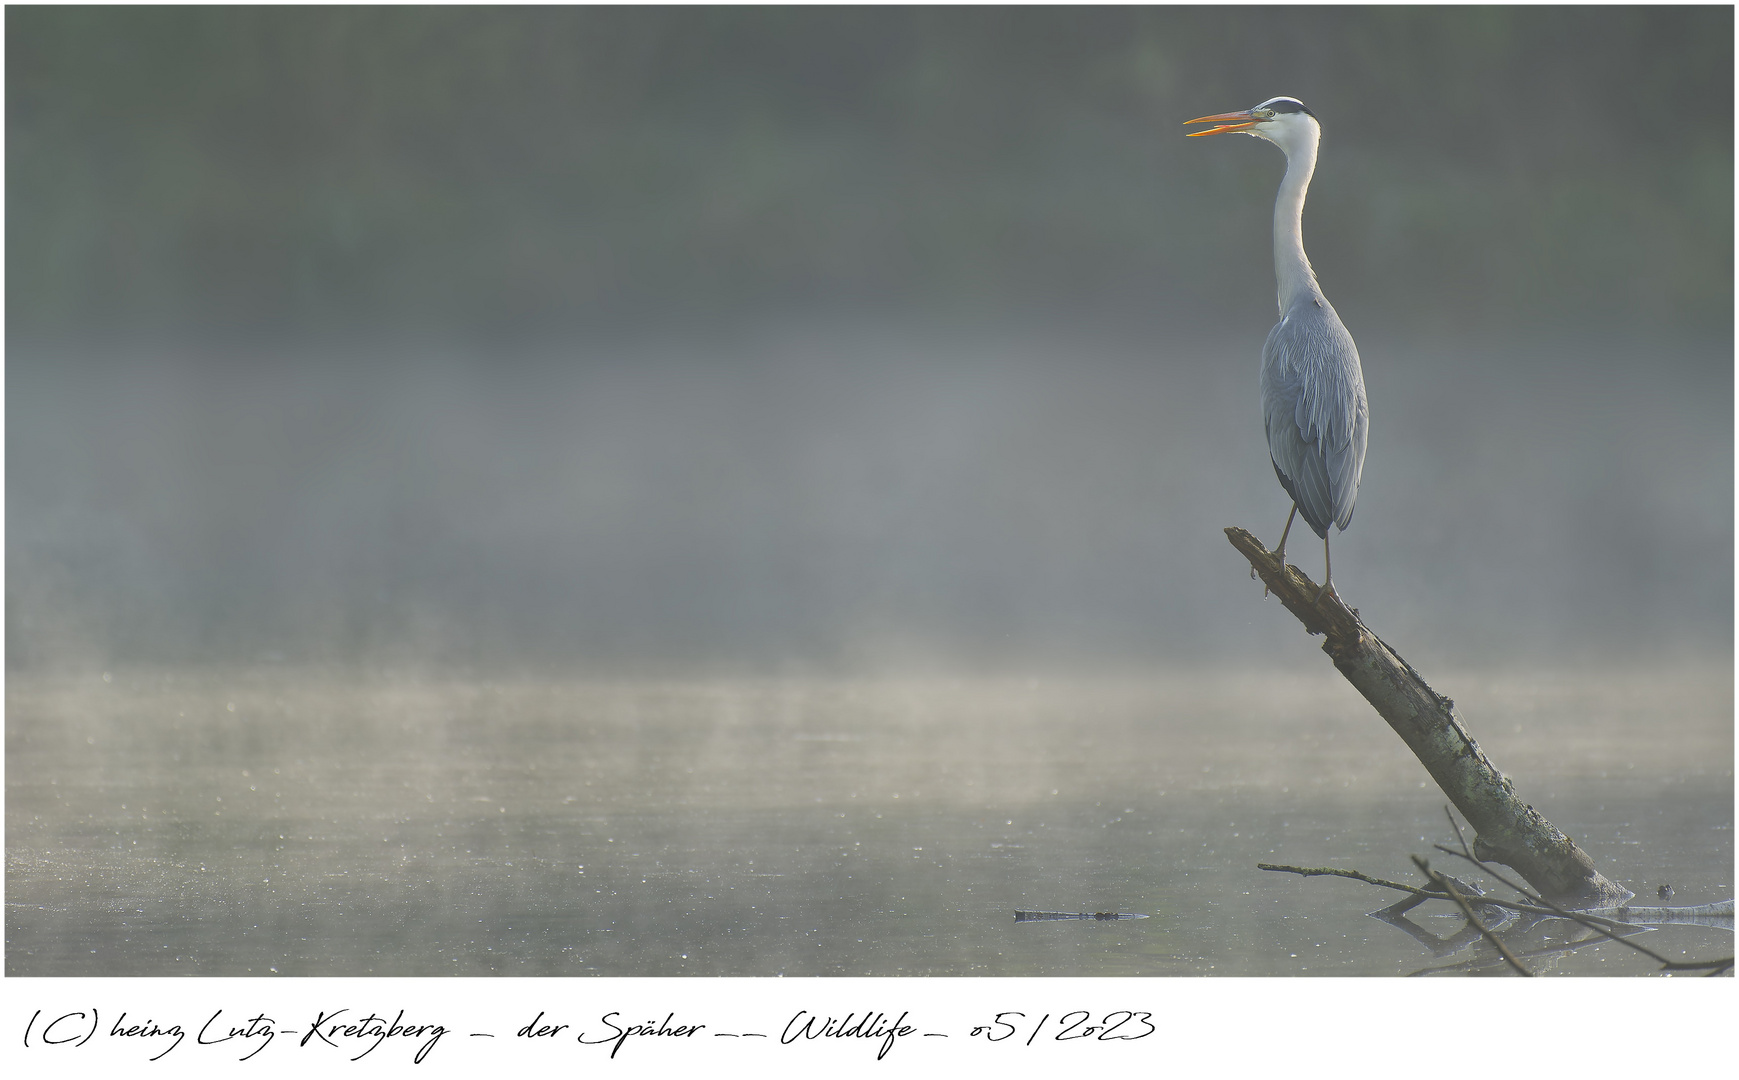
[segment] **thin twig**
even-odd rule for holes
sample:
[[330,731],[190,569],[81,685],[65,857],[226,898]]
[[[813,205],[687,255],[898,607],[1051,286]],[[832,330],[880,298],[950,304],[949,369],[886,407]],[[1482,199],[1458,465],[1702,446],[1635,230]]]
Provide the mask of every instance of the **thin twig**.
[[1447,894],[1439,890],[1429,890],[1369,876],[1357,871],[1329,867],[1309,868],[1278,864],[1258,863],[1257,868],[1264,871],[1288,872],[1307,877],[1314,876],[1334,876],[1352,879],[1411,894],[1424,899],[1447,899]]
[[1473,854],[1458,823],[1455,818],[1453,812],[1449,806],[1445,804],[1444,809],[1449,822],[1461,845],[1466,858],[1473,859]]
[[[1422,899],[1448,899],[1448,894],[1440,890],[1415,887],[1369,876],[1357,871],[1329,867],[1309,868],[1277,864],[1257,863],[1258,869],[1279,872],[1288,872],[1304,876],[1336,876],[1364,882],[1407,893]],[[1548,908],[1502,900],[1484,896],[1471,898],[1471,903],[1496,907],[1520,913],[1543,915],[1554,914]],[[1625,927],[1629,924],[1613,922],[1612,926]]]
[[1520,975],[1532,977],[1533,973],[1522,964],[1508,949],[1501,940],[1480,921],[1467,901],[1442,874],[1431,869],[1428,862],[1416,854],[1412,859],[1416,866],[1431,879],[1434,884],[1445,891],[1451,900],[1460,908],[1467,919],[1481,934]]

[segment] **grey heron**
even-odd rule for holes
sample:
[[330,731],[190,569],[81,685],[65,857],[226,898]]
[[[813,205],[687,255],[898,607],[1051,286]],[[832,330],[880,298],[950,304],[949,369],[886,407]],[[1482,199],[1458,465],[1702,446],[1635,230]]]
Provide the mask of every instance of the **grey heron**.
[[1260,386],[1266,435],[1276,475],[1293,502],[1276,554],[1284,566],[1285,543],[1295,516],[1300,513],[1324,543],[1326,577],[1317,597],[1333,590],[1327,528],[1331,523],[1344,532],[1353,515],[1367,445],[1368,407],[1356,345],[1322,291],[1303,248],[1301,224],[1306,193],[1316,165],[1320,133],[1318,118],[1301,102],[1291,97],[1275,97],[1245,111],[1206,116],[1186,122],[1218,125],[1188,134],[1197,136],[1237,131],[1272,142],[1285,154],[1288,164],[1273,209],[1273,242],[1280,319],[1268,335],[1262,351]]

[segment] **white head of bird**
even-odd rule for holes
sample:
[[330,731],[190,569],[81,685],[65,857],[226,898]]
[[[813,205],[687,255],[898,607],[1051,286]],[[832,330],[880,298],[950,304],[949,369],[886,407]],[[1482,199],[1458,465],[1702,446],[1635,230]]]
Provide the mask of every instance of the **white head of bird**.
[[1218,126],[1188,133],[1192,136],[1210,135],[1225,132],[1240,132],[1269,141],[1279,147],[1290,158],[1305,150],[1314,150],[1320,137],[1320,124],[1309,108],[1295,98],[1282,96],[1270,99],[1248,110],[1202,117],[1186,123],[1210,123]]

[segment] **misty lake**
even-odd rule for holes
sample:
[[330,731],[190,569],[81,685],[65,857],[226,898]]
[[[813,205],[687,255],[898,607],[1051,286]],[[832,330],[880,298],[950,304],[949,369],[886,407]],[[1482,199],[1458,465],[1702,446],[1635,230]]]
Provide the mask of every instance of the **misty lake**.
[[[1209,671],[1121,680],[1100,678],[608,682],[282,667],[11,674],[7,687],[7,975],[987,975],[991,976],[1374,975],[1500,970],[1487,946],[1431,947],[1463,927],[1436,903],[1413,911],[1416,936],[1366,916],[1398,895],[1354,881],[1260,872],[1257,862],[1344,867],[1411,884],[1413,852],[1470,881],[1482,879],[1429,845],[1452,841],[1441,796],[1392,732],[1325,663],[1318,672]],[[1581,844],[1605,874],[1651,904],[1661,883],[1685,906],[1733,897],[1733,670],[1717,661],[1669,668],[1450,673],[1435,680],[1521,794]],[[1546,922],[1509,940],[1544,974],[1639,974],[1655,965],[1622,947]],[[1679,926],[1645,934],[1655,951],[1692,960],[1731,954],[1731,929]],[[1015,922],[1015,909],[1143,914],[1135,920]]]
[[[1332,539],[1336,590],[1437,687],[1518,792],[1645,905],[1691,906],[1734,898],[1733,8],[1245,8],[15,7],[7,9],[8,279],[5,360],[6,974],[36,976],[1016,976],[1504,975],[1493,948],[1439,902],[1382,922],[1397,894],[1370,883],[1259,870],[1272,862],[1421,882],[1411,857],[1510,895],[1432,845],[1455,842],[1442,792],[1226,544],[1229,525],[1281,547],[1290,498],[1276,479],[1259,373],[1279,305],[1272,214],[1290,159],[1253,138],[1191,139],[1186,119],[1297,91],[1324,131],[1301,242],[1357,351],[1370,424],[1354,523]],[[1561,920],[1501,929],[1541,974],[1647,975],[1657,964]],[[1652,949],[1691,960],[1732,955],[1732,923],[1648,929]],[[1296,523],[1292,560],[1326,580],[1329,540]],[[1141,917],[1016,921],[1022,909]],[[1338,397],[1316,384],[1307,429]]]

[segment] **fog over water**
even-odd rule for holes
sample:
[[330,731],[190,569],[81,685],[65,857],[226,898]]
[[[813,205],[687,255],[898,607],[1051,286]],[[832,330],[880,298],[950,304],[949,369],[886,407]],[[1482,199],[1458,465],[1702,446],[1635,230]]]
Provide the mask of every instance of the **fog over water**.
[[[1290,622],[1260,605],[1220,528],[1242,524],[1273,543],[1288,506],[1267,462],[1254,391],[1256,324],[1243,336],[1204,337],[1190,326],[1122,334],[915,329],[849,321],[570,344],[556,352],[289,352],[258,347],[94,356],[14,350],[11,367],[10,657],[28,665],[376,658],[389,663],[831,671],[1083,665],[1146,668],[1298,652]],[[1585,660],[1612,650],[1721,654],[1731,641],[1731,365],[1718,343],[1660,343],[1645,366],[1627,341],[1451,344],[1378,331],[1363,337],[1373,416],[1372,450],[1353,527],[1333,540],[1338,587],[1392,641],[1455,663]],[[1289,553],[1319,578],[1322,546],[1306,533]]]

